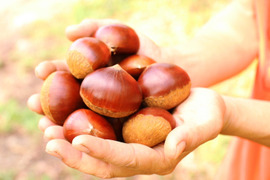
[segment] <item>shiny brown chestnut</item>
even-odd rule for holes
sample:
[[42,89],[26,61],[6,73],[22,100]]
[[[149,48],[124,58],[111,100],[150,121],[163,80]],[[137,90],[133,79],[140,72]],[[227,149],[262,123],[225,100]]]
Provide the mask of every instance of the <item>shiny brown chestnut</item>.
[[117,65],[99,69],[90,74],[86,76],[81,85],[80,93],[83,100],[88,107],[99,114],[104,115],[110,117],[118,118],[127,116],[137,111],[141,104],[142,100],[142,94],[139,86],[135,79],[125,71],[117,64]]
[[159,107],[165,109],[170,109],[175,107],[183,101],[189,96],[191,87],[191,82],[189,77],[187,73],[183,69],[176,65],[167,63],[156,63],[147,67],[139,77],[138,82],[142,90],[144,98],[144,102],[147,106],[154,107]]
[[102,26],[95,32],[94,37],[104,42],[110,47],[112,52],[115,54],[130,54],[135,53],[138,51],[139,47],[139,40],[138,36],[134,30],[130,27],[126,25],[120,24],[112,24],[110,25]]
[[122,131],[124,140],[127,143],[137,143],[152,147],[164,141],[169,133],[174,127],[175,129],[175,120],[173,116],[166,110],[160,108],[152,107],[149,107],[142,109],[133,115],[124,123]]
[[70,143],[76,136],[83,135],[91,135],[105,139],[107,139],[116,140],[116,136],[113,128],[109,122],[103,117],[99,115],[91,110],[87,109],[78,109],[68,116],[63,126],[63,130],[64,136]]
[[135,54],[137,55],[132,55],[126,58],[119,63],[119,65],[131,75],[135,78],[138,78],[145,68],[150,65],[154,63],[156,63],[156,61],[146,56]]
[[74,78],[69,72],[65,71],[56,71],[48,76],[44,82],[41,89],[40,98],[42,108],[44,113],[50,120],[59,125],[62,125],[69,114],[76,110],[85,106],[80,95],[80,84],[77,79]]
[[82,79],[88,74],[99,68],[103,67],[107,65],[110,59],[111,54],[110,50],[107,46],[106,44],[99,40],[91,37],[85,37],[77,40],[72,43],[68,51],[67,56],[67,64],[72,74],[78,79]]

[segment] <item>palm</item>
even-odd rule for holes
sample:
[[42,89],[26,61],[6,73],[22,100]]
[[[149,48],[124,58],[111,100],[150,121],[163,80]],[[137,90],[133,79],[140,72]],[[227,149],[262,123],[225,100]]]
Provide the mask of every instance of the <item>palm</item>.
[[186,101],[176,108],[174,115],[177,122],[177,126],[168,136],[165,142],[153,148],[138,144],[128,144],[110,140],[106,140],[87,135],[83,135],[75,138],[72,145],[63,139],[62,128],[58,126],[50,126],[46,128],[45,135],[50,140],[47,146],[47,151],[53,155],[60,155],[65,164],[86,173],[101,177],[113,177],[130,176],[138,174],[166,174],[171,172],[182,158],[201,144],[217,136],[221,130],[223,123],[223,115],[224,107],[223,102],[217,94],[212,91],[204,89],[193,89],[190,96]]
[[171,144],[177,144],[177,142],[183,141],[187,142],[187,146],[185,150],[189,151],[193,150],[201,144],[207,141],[216,137],[220,132],[223,126],[223,116],[225,112],[225,105],[222,98],[218,94],[211,90],[202,88],[194,88],[191,93],[188,99],[178,106],[173,113],[175,118],[177,119],[177,126],[169,135],[165,144],[166,148],[166,143]]

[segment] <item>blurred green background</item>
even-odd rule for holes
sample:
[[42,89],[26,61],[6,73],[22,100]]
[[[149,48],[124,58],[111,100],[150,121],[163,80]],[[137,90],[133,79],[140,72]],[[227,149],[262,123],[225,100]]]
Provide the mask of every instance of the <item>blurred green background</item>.
[[[31,94],[39,92],[42,82],[34,76],[34,68],[40,61],[64,58],[70,43],[65,37],[65,26],[81,22],[84,18],[110,18],[117,19],[139,30],[151,38],[158,44],[162,46],[172,46],[188,39],[213,15],[228,4],[229,0],[212,1],[208,0],[157,0],[73,0],[67,1],[61,0],[11,0],[7,1],[1,0],[0,15],[0,138],[0,180],[7,180],[11,179],[21,180],[44,179],[62,180],[77,179],[99,179],[94,177],[80,173],[67,167],[55,158],[48,155],[44,152],[45,145],[42,134],[37,127],[40,116],[28,110],[26,103],[27,99]],[[137,176],[125,179],[192,179],[196,180],[205,179],[212,179],[226,151],[230,138],[222,136],[203,145],[184,159],[176,169],[174,173],[166,176]],[[252,64],[249,68],[237,76],[211,88],[223,94],[236,96],[249,97],[254,76],[255,64]]]

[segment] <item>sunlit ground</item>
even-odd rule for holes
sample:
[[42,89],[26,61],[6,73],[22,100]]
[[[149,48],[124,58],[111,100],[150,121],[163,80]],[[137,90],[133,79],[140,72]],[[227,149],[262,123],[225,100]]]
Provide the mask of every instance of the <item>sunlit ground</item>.
[[[44,152],[44,145],[41,132],[37,129],[38,116],[28,110],[26,106],[26,101],[29,95],[39,91],[42,82],[34,77],[34,67],[43,60],[63,59],[70,44],[65,37],[64,30],[67,25],[78,23],[85,18],[111,18],[118,19],[144,33],[161,46],[173,46],[186,40],[194,34],[207,20],[211,16],[224,7],[229,0],[214,1],[206,0],[197,1],[189,0],[176,1],[172,0],[165,1],[159,0],[86,0],[77,1],[43,0],[11,0],[7,1],[1,0],[0,13],[0,111],[0,179],[56,179],[98,179],[75,171],[65,166],[55,158],[51,157]],[[182,161],[173,174],[165,176],[138,176],[127,179],[192,179],[196,180],[212,179],[226,151],[230,138],[222,136],[203,145]],[[248,69],[237,76],[225,82],[211,88],[225,95],[248,97],[252,90],[255,68],[255,62]]]

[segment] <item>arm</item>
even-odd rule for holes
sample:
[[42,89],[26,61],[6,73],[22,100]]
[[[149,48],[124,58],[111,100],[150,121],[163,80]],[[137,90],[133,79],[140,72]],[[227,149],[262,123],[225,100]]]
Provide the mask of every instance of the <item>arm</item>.
[[220,133],[227,135],[232,135],[242,137],[256,142],[264,145],[270,147],[270,101],[255,100],[239,98],[235,98],[224,96],[223,98],[225,102],[226,106],[226,111],[224,120],[225,122],[223,129]]
[[183,44],[182,46],[162,48],[162,60],[169,60],[172,62],[177,64],[185,69],[189,74],[193,83],[193,86],[209,86],[231,77],[244,69],[254,60],[257,55],[258,49],[258,39],[257,34],[255,14],[254,14],[252,1],[246,0],[241,0],[237,1],[234,1],[202,27],[196,35],[188,42]]

